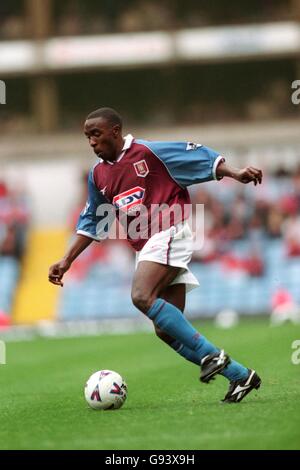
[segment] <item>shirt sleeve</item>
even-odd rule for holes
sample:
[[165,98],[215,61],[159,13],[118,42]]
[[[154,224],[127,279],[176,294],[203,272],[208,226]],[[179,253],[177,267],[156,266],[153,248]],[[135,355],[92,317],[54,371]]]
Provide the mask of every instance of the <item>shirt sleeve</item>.
[[115,210],[112,204],[110,204],[101,192],[97,188],[94,182],[93,174],[93,170],[91,170],[88,179],[88,199],[84,208],[79,217],[76,228],[76,233],[83,235],[98,241],[107,238],[109,233],[110,228],[115,218]]
[[136,140],[136,142],[144,145],[158,158],[159,158],[166,167],[172,177],[180,186],[185,187],[195,184],[222,178],[216,178],[216,169],[220,162],[226,160],[218,152],[208,147],[190,142],[156,142]]

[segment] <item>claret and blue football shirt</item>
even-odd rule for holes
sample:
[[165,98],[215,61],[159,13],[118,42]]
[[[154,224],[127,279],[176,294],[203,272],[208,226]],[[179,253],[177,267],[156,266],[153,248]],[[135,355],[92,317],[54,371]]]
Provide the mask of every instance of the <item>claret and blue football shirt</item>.
[[[162,205],[172,208],[173,206],[182,207],[181,220],[177,220],[176,214],[170,218],[170,224],[173,225],[189,217],[184,207],[188,207],[191,203],[187,187],[191,185],[216,179],[216,171],[218,164],[225,159],[217,152],[205,146],[188,142],[159,142],[134,139],[130,134],[125,137],[125,143],[121,154],[117,160],[112,162],[99,161],[90,171],[88,181],[88,200],[85,208],[80,215],[77,226],[77,233],[100,241],[107,236],[108,229],[107,224],[103,224],[104,214],[101,208],[111,207],[113,213],[120,221],[120,216],[125,214],[131,221],[140,215],[141,206],[148,211],[149,225],[151,208]],[[128,241],[136,251],[140,251],[147,241],[146,237],[137,237],[133,238],[127,233]]]

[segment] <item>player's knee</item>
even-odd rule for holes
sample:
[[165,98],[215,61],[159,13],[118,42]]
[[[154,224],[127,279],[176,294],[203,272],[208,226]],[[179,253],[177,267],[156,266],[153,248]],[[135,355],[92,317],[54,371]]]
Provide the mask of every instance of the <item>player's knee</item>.
[[148,312],[152,305],[154,300],[151,295],[147,292],[141,289],[136,288],[132,290],[132,301],[135,307],[139,309],[142,312],[146,314]]

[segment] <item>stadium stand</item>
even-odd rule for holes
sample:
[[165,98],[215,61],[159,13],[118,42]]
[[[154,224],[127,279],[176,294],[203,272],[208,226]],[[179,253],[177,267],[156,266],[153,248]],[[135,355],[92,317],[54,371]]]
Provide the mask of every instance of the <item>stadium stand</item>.
[[[188,297],[186,310],[188,315],[195,317],[204,316],[212,316],[225,308],[232,309],[242,314],[261,314],[270,310],[273,293],[281,286],[287,289],[295,300],[300,303],[300,293],[298,283],[300,272],[300,254],[294,246],[291,252],[291,231],[295,241],[300,239],[299,219],[300,211],[299,170],[292,175],[287,172],[268,178],[264,186],[256,191],[249,187],[241,188],[231,182],[219,183],[218,192],[212,183],[197,186],[193,194],[194,203],[205,203],[205,242],[202,250],[195,251],[192,268],[200,282],[200,288],[191,293]],[[59,317],[63,319],[102,318],[138,315],[130,301],[130,287],[134,261],[127,245],[114,240],[92,245],[82,258],[75,262],[62,293],[59,305]]]
[[13,191],[6,185],[4,181],[0,181],[0,280],[0,311],[1,315],[0,324],[8,317],[8,322],[10,322],[14,299],[14,295],[20,275],[20,265],[26,244],[26,239],[29,220],[29,210],[26,198],[23,192]]
[[[177,0],[166,0],[162,2],[158,0],[116,0],[112,3],[108,0],[85,0],[84,2],[77,0],[62,2],[58,0],[53,0],[54,10],[52,28],[52,35],[72,35],[99,34],[115,32],[121,33],[162,29],[167,30],[177,29],[185,27],[201,27],[214,25],[247,23],[269,21],[280,21],[292,19],[291,9],[287,8],[284,0],[275,0],[262,2],[258,0],[244,0],[242,4],[236,0],[231,0],[231,9],[227,8],[222,0],[211,2],[205,2],[201,6],[197,0],[188,0],[184,2]],[[32,36],[27,20],[30,8],[30,2],[27,2],[27,8],[24,2],[16,0],[8,2],[2,2],[0,12],[0,38],[8,40],[24,38]],[[50,3],[46,1],[45,8]]]
[[10,314],[12,306],[13,297],[16,287],[19,275],[19,265],[18,261],[14,258],[10,256],[0,256],[0,275],[1,279],[0,290],[0,311],[4,313]]
[[13,320],[15,324],[30,324],[35,323],[41,320],[53,320],[57,309],[57,293],[48,282],[44,282],[47,277],[48,268],[52,261],[54,256],[60,257],[66,245],[67,239],[67,234],[65,229],[43,229],[31,231],[28,241],[28,245],[24,257],[22,264],[22,275],[15,291],[15,297],[13,313]]
[[[124,244],[110,243],[91,247],[76,263],[67,278],[64,289],[57,289],[46,282],[47,267],[62,255],[79,211],[83,206],[86,194],[80,194],[80,182],[76,175],[93,164],[81,128],[85,114],[102,105],[114,106],[121,112],[127,127],[135,136],[159,140],[181,140],[186,138],[210,146],[227,155],[233,165],[262,165],[265,175],[263,187],[239,189],[226,180],[218,186],[203,185],[192,190],[194,201],[206,206],[206,235],[203,250],[194,254],[193,267],[201,282],[201,287],[189,296],[187,307],[190,316],[211,315],[226,307],[245,313],[265,313],[270,310],[272,293],[282,286],[299,302],[298,278],[300,261],[299,226],[300,172],[296,168],[300,150],[299,125],[299,106],[292,102],[292,84],[299,76],[300,28],[300,8],[298,0],[261,0],[230,1],[230,7],[222,0],[212,2],[157,0],[100,1],[94,0],[12,0],[0,4],[0,79],[6,82],[7,105],[1,105],[0,161],[11,182],[19,172],[26,179],[33,204],[33,220],[27,244],[28,206],[19,199],[25,216],[12,224],[5,219],[8,199],[0,195],[0,270],[1,274],[0,309],[17,323],[34,323],[42,319],[73,319],[130,316],[136,313],[130,302],[130,282],[135,257]],[[70,219],[78,194],[80,199]]]
[[[2,2],[0,9],[0,37],[3,41],[0,51],[2,78],[9,77],[10,93],[10,116],[4,115],[0,122],[7,133],[20,128],[23,132],[36,130],[51,131],[77,129],[83,113],[93,108],[95,102],[101,102],[105,88],[105,100],[120,109],[129,124],[168,125],[245,120],[260,120],[292,118],[298,115],[297,108],[290,103],[290,86],[298,71],[299,39],[298,29],[299,5],[296,0],[288,5],[282,0],[264,2],[247,0],[243,3],[234,0],[229,10],[222,0],[200,4],[197,0],[179,1],[134,0],[123,2],[71,0],[67,2],[48,0],[42,3],[34,0]],[[33,40],[41,41],[38,55]],[[118,86],[121,81],[126,92]],[[232,93],[233,80],[236,85]],[[70,71],[75,69],[75,77]]]

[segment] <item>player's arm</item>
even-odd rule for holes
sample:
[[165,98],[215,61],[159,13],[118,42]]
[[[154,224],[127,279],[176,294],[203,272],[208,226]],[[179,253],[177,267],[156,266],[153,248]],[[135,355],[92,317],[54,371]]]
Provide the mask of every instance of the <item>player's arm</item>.
[[254,185],[261,184],[262,180],[262,171],[258,169],[251,166],[241,169],[239,169],[232,167],[223,161],[221,161],[218,165],[216,169],[216,175],[218,180],[224,177],[230,177],[244,184],[254,181]]
[[114,213],[112,205],[108,203],[106,199],[96,186],[93,177],[93,170],[89,173],[88,184],[88,200],[86,205],[79,218],[76,229],[77,234],[75,240],[63,258],[58,262],[52,265],[49,269],[48,279],[52,284],[63,286],[62,280],[63,276],[69,269],[74,260],[91,244],[93,240],[100,241],[108,236],[109,229],[113,221],[115,213]]
[[73,261],[90,245],[93,239],[82,235],[77,234],[75,240],[69,249],[64,257],[58,262],[50,266],[48,279],[52,284],[63,286],[62,280],[63,276],[70,268]]
[[152,151],[152,153],[164,163],[173,179],[180,185],[184,187],[213,180],[219,180],[226,176],[231,177],[242,183],[248,183],[252,181],[256,184],[261,183],[262,177],[262,171],[252,167],[247,167],[243,169],[238,169],[231,167],[225,163],[225,158],[218,152],[208,147],[190,142],[154,142],[135,140],[140,143]]

